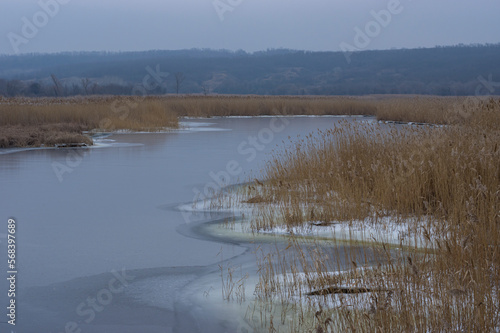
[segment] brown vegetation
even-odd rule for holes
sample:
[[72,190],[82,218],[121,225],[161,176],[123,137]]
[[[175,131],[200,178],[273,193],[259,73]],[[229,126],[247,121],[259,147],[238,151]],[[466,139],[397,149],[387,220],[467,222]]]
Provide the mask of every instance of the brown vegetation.
[[[346,124],[304,139],[272,160],[266,170],[268,181],[258,185],[259,191],[249,192],[248,203],[273,203],[262,207],[254,225],[256,230],[270,228],[277,225],[298,226],[314,220],[324,225],[337,221],[353,221],[371,217],[376,224],[380,217],[391,216],[403,223],[410,218],[425,222],[420,232],[433,246],[431,255],[409,247],[391,250],[382,244],[370,250],[380,253],[378,267],[362,270],[357,267],[369,262],[369,255],[344,251],[338,243],[303,247],[299,241],[292,240],[293,257],[278,252],[277,263],[267,256],[261,261],[259,292],[262,298],[279,295],[285,304],[296,288],[301,299],[308,293],[320,293],[323,301],[336,301],[337,293],[317,292],[323,290],[365,290],[369,298],[342,300],[335,309],[326,307],[300,309],[300,319],[293,324],[297,331],[319,331],[334,328],[338,331],[400,331],[439,332],[456,331],[485,332],[498,330],[500,323],[499,295],[500,277],[500,100],[471,98],[407,97],[278,97],[182,96],[178,97],[115,97],[55,99],[1,99],[0,104],[0,146],[34,146],[86,140],[75,136],[85,130],[154,130],[178,126],[178,117],[281,115],[370,115],[382,120],[444,124],[450,125],[443,127],[380,127]],[[332,277],[330,273],[345,267],[340,262],[352,262],[352,271]],[[234,283],[230,278],[225,297],[230,297]],[[286,313],[273,317],[285,320],[295,314]],[[277,272],[290,278],[277,280]],[[305,294],[300,292],[304,284],[309,288]],[[320,301],[308,299],[315,307]],[[307,277],[299,281],[300,271]]]
[[[419,249],[402,247],[393,251],[382,244],[374,245],[372,250],[381,254],[374,269],[359,270],[358,265],[374,263],[370,256],[343,252],[340,243],[332,241],[330,246],[305,246],[297,240],[292,248],[298,255],[290,257],[290,253],[280,253],[278,262],[264,260],[261,269],[261,294],[264,298],[278,294],[289,303],[292,299],[288,296],[305,284],[309,293],[315,290],[338,290],[342,285],[381,290],[366,297],[344,298],[343,304],[336,295],[322,295],[321,300],[338,306],[325,309],[323,318],[334,318],[335,331],[446,332],[450,331],[487,332],[497,331],[500,326],[500,306],[498,302],[500,287],[500,100],[491,99],[467,105],[449,122],[455,125],[439,128],[431,127],[414,128],[406,126],[397,128],[345,125],[308,137],[273,158],[265,170],[268,180],[258,191],[259,195],[273,202],[272,206],[260,206],[254,229],[266,229],[281,225],[292,227],[314,220],[326,225],[339,221],[353,221],[370,217],[373,223],[379,223],[380,217],[390,216],[401,223],[412,220],[423,222],[419,235],[427,240],[430,252],[426,254]],[[308,321],[303,311],[316,311],[306,307],[298,310],[303,319],[294,328],[300,331],[313,331],[319,321]],[[343,268],[340,261],[353,262],[352,273],[337,275],[333,281],[329,274]],[[276,283],[277,273],[290,276],[287,281]],[[301,271],[306,273],[306,282],[299,282]],[[394,101],[387,101],[396,109]],[[304,302],[305,292],[300,297]]]
[[38,126],[28,125],[25,126],[15,125],[2,126],[0,134],[0,148],[25,147],[54,146],[58,144],[77,143],[83,143],[87,145],[92,145],[92,139],[87,136],[82,134],[82,127],[77,124],[50,124]]
[[[330,97],[252,96],[155,96],[141,97],[125,96],[53,98],[0,98],[0,126],[4,142],[10,142],[9,146],[23,146],[29,143],[50,145],[49,141],[43,141],[44,137],[34,141],[24,139],[33,135],[32,125],[36,128],[47,125],[57,125],[61,132],[57,136],[74,135],[73,129],[76,123],[83,130],[112,131],[121,130],[144,131],[154,131],[166,128],[174,128],[178,126],[178,117],[248,116],[273,115],[358,115],[375,116],[380,120],[442,124],[447,124],[470,119],[469,109],[461,107],[469,101],[476,101],[478,98],[450,97],[408,96],[396,96]],[[20,137],[6,136],[5,126],[19,126],[15,133]],[[63,130],[67,125],[69,130]]]
[[375,115],[376,111],[376,107],[371,103],[354,97],[301,97],[279,96],[188,96],[190,97],[170,98],[165,99],[170,109],[180,116],[197,117],[230,116],[251,116],[274,115]]
[[25,98],[7,99],[0,100],[0,124],[1,128],[0,141],[0,147],[52,145],[59,143],[71,143],[76,142],[91,143],[91,139],[82,135],[82,131],[112,131],[121,130],[144,131],[153,131],[178,127],[178,117],[166,107],[165,103],[157,99],[141,99],[130,97],[101,97],[99,98],[57,98],[29,99]]

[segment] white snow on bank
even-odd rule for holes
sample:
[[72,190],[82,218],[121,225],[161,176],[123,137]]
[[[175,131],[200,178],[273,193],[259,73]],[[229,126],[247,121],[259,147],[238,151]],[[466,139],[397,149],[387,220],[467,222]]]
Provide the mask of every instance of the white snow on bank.
[[[397,291],[401,286],[399,280],[392,280],[385,273],[371,267],[359,267],[345,271],[326,271],[319,274],[314,271],[306,273],[287,267],[287,274],[278,274],[277,269],[267,277],[263,276],[263,284],[254,282],[246,290],[255,290],[255,295],[261,295],[260,301],[266,300],[271,302],[276,315],[282,315],[281,308],[290,309],[289,305],[296,305],[313,315],[317,310],[329,309],[324,315],[330,314],[334,322],[342,313],[334,310],[362,310],[368,314],[392,308],[397,311],[399,299]],[[290,228],[285,226],[279,226],[266,230],[257,231],[256,235],[283,235],[295,235],[317,239],[333,239],[390,244],[400,247],[409,246],[423,248],[431,248],[437,244],[431,244],[423,237],[424,232],[434,233],[432,217],[426,217],[419,219],[412,217],[403,218],[391,215],[378,217],[374,216],[362,220],[344,221],[333,221],[326,226],[317,221],[309,221],[303,226]],[[250,221],[257,213],[258,205],[264,205],[272,212],[274,204],[253,204],[243,203],[247,198],[237,191],[227,191],[212,201],[206,200],[180,206],[186,211],[221,211],[244,215],[248,218],[230,228],[218,228],[226,230],[223,236],[236,238],[240,235],[251,235]],[[442,299],[436,298],[434,276],[431,271],[421,271],[422,280],[416,285],[408,285],[412,292],[408,293],[409,302],[423,302],[429,304],[430,309],[441,306]],[[452,295],[457,311],[460,310],[460,294],[466,291],[457,290],[458,294],[453,294],[454,290],[448,290]],[[331,293],[326,290],[324,296],[317,292],[328,288],[336,288],[341,289]],[[498,288],[492,287],[493,300],[497,298]],[[259,289],[263,285],[267,286],[265,291]],[[315,290],[317,295],[307,295]],[[287,314],[293,316],[292,311]],[[264,294],[270,298],[263,297]]]
[[179,122],[179,129],[172,130],[177,133],[202,132],[209,132],[228,131],[232,131],[232,129],[226,129],[222,128],[212,127],[216,123],[200,122],[188,122],[183,121]]
[[225,212],[231,212],[237,215],[247,217],[244,221],[235,225],[232,229],[237,232],[271,235],[291,235],[315,238],[344,240],[394,245],[399,246],[409,246],[423,248],[431,248],[436,244],[430,244],[423,236],[424,228],[428,228],[428,232],[432,234],[433,230],[429,226],[429,219],[418,219],[413,217],[399,218],[395,216],[369,217],[362,220],[340,221],[331,221],[326,225],[318,221],[310,221],[301,226],[291,227],[281,224],[269,229],[251,230],[251,219],[255,217],[258,212],[259,205],[265,205],[272,211],[274,206],[278,209],[275,204],[249,204],[242,201],[242,196],[233,191],[216,198],[202,200],[192,203],[180,205],[177,209],[187,212],[206,212],[210,211]]
[[278,226],[268,230],[261,230],[260,233],[283,234],[302,236],[310,236],[324,238],[328,238],[366,242],[382,243],[401,246],[429,247],[427,243],[420,234],[421,228],[426,224],[414,218],[408,218],[404,220],[399,220],[391,216],[386,216],[377,219],[375,224],[373,218],[367,218],[363,220],[343,221],[331,221],[327,226],[317,221],[309,221],[303,226],[290,228],[286,226]]
[[[251,204],[243,203],[240,201],[232,201],[237,202],[237,206],[230,204],[231,200],[226,198],[222,205],[219,206],[219,203],[215,204],[213,199],[201,200],[191,203],[182,204],[177,207],[178,210],[186,212],[208,212],[212,211],[219,212],[232,212],[239,215],[243,214],[247,215],[251,215],[255,209],[255,205]],[[235,195],[232,200],[237,200]]]
[[[209,127],[215,125],[216,125],[216,123],[204,122],[194,122],[180,121],[179,124],[182,127],[196,128],[201,127]],[[187,119],[189,118],[184,118]]]
[[211,116],[210,118],[204,117],[184,117],[181,119],[222,119],[226,118],[233,119],[238,119],[261,118],[316,118],[375,118],[374,116],[356,115],[268,115],[246,116],[236,116]]

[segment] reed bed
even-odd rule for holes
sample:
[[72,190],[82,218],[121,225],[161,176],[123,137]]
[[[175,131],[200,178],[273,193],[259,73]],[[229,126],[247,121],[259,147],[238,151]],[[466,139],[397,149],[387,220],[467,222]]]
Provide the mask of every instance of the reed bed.
[[[167,128],[177,128],[179,117],[247,116],[280,115],[356,115],[375,116],[382,121],[392,121],[447,124],[470,119],[470,112],[461,107],[468,98],[457,97],[409,96],[382,96],[351,97],[345,96],[328,97],[256,96],[190,96],[86,96],[63,98],[0,98],[0,122],[2,147],[51,144],[53,140],[49,140],[47,136],[39,135],[36,130],[42,126],[57,127],[58,131],[49,136],[61,138],[65,137],[82,140],[71,129],[76,125],[81,126],[82,130],[114,131],[119,130],[144,131],[155,131]],[[10,126],[15,126],[15,130],[5,130]],[[25,139],[36,136],[36,140]],[[478,98],[469,98],[471,102]]]
[[[274,254],[276,260],[262,260],[259,294],[263,299],[301,305],[294,308],[301,320],[290,331],[435,332],[497,332],[500,328],[500,150],[500,100],[492,99],[465,106],[467,113],[460,112],[447,127],[380,127],[344,124],[333,129],[305,137],[302,141],[290,145],[268,163],[265,172],[267,180],[258,189],[259,196],[272,205],[260,205],[259,212],[252,222],[255,231],[284,227],[291,229],[312,222],[323,226],[370,218],[373,224],[380,223],[382,217],[392,217],[396,223],[419,223],[420,236],[427,240],[428,248],[418,249],[402,243],[399,249],[391,249],[381,242],[365,247],[379,256],[356,255],[344,250],[339,240],[312,246],[294,240],[290,251]],[[339,286],[360,287],[350,296]],[[353,263],[351,268],[341,267],[341,263]],[[362,265],[369,265],[371,269],[359,270]],[[331,274],[343,269],[346,273]],[[315,291],[316,295],[305,295]]]
[[372,103],[352,97],[302,97],[280,96],[202,96],[188,96],[183,98],[167,98],[170,108],[180,116],[197,117],[230,116],[253,116],[276,115],[375,115],[377,109]]
[[82,131],[116,131],[120,130],[143,131],[154,131],[178,127],[178,117],[170,111],[162,101],[155,99],[147,99],[141,100],[131,97],[108,97],[106,98],[98,98],[30,99],[26,98],[4,99],[0,101],[0,147],[52,145],[56,143],[72,143],[77,142],[92,143],[91,139],[82,135]]
[[460,108],[464,103],[467,97],[438,97],[416,96],[400,96],[396,98],[385,98],[378,101],[377,119],[384,121],[407,122],[434,124],[448,124],[457,121],[461,118],[461,113],[462,109]]
[[77,124],[62,124],[45,124],[40,126],[26,125],[11,125],[1,127],[0,136],[0,148],[21,147],[25,147],[54,146],[58,144],[77,143],[83,143],[87,145],[92,145],[94,141],[88,136],[81,133],[85,128]]
[[[247,193],[247,204],[259,204],[259,213],[252,223],[255,231],[272,229],[281,226],[290,229],[313,222],[317,225],[362,221],[379,224],[388,217],[401,224],[415,223],[429,247],[423,251],[402,243],[399,249],[390,248],[382,243],[346,251],[339,240],[306,244],[297,236],[293,237],[289,247],[272,254],[263,254],[259,260],[261,278],[257,291],[264,305],[260,329],[275,331],[286,323],[288,331],[324,332],[329,331],[447,332],[451,331],[494,332],[500,329],[499,289],[500,283],[500,100],[494,99],[391,96],[341,97],[173,96],[141,97],[111,97],[101,97],[0,99],[0,147],[50,145],[72,141],[85,142],[82,131],[108,131],[124,130],[151,131],[178,127],[178,117],[248,116],[267,115],[360,115],[375,116],[382,121],[413,122],[448,125],[441,127],[343,125],[305,138],[296,144],[291,144],[266,165],[266,182],[258,182]],[[232,269],[221,268],[225,298],[232,299],[243,280],[232,281]]]

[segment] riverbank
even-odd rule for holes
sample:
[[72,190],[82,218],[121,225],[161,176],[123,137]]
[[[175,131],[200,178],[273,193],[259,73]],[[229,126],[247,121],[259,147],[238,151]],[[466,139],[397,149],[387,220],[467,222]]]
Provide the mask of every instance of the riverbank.
[[[289,290],[281,287],[281,281],[317,281],[317,276],[323,276],[328,283],[343,287],[364,283],[361,266],[368,265],[377,268],[379,263],[391,270],[372,273],[372,286],[382,288],[384,279],[399,276],[400,269],[409,274],[405,284],[387,285],[403,296],[417,295],[417,302],[438,306],[435,315],[449,316],[442,306],[456,310],[445,302],[473,298],[480,286],[470,286],[464,297],[460,285],[433,293],[437,284],[423,281],[433,274],[430,264],[434,255],[410,252],[411,265],[406,252],[397,252],[398,246],[375,247],[363,246],[346,247],[347,243],[326,239],[321,243],[313,233],[296,248],[295,237],[259,232],[257,241],[241,256],[240,240],[219,243],[220,238],[207,236],[204,228],[202,240],[183,237],[176,231],[193,226],[194,218],[168,208],[189,201],[216,186],[212,175],[227,170],[228,161],[236,160],[242,168],[239,173],[226,180],[233,184],[245,179],[249,172],[261,170],[282,140],[291,148],[319,127],[323,132],[337,126],[343,127],[351,120],[337,117],[289,117],[287,126],[250,159],[252,155],[239,153],[237,147],[270,126],[272,118],[222,118],[210,120],[189,120],[201,127],[185,135],[183,130],[157,134],[142,133],[116,134],[108,138],[111,149],[84,149],[80,165],[69,159],[72,172],[65,174],[62,183],[54,173],[51,163],[66,163],[73,153],[69,150],[41,149],[4,156],[0,153],[4,190],[2,202],[24,226],[19,235],[27,251],[20,262],[24,291],[36,285],[44,288],[38,301],[19,295],[18,301],[31,309],[19,322],[34,327],[47,319],[46,330],[63,329],[68,321],[85,320],[74,312],[78,305],[107,288],[112,276],[109,271],[125,268],[131,275],[139,277],[130,294],[113,295],[113,301],[90,323],[84,323],[86,329],[95,332],[125,332],[129,331],[160,332],[167,330],[206,331],[210,324],[213,332],[232,331],[233,310],[243,315],[249,305],[250,328],[268,332],[272,322],[276,329],[283,319],[291,328],[316,330],[319,320],[315,315],[319,308],[307,304],[310,299],[300,288],[289,301],[279,292]],[[379,289],[373,294],[337,294],[314,296],[315,300],[344,299],[335,316],[330,310],[330,306],[339,304],[327,302],[319,316],[323,324],[329,316],[348,326],[347,316],[362,323],[372,319],[371,332],[380,315],[386,312],[391,320],[397,320],[398,308],[383,310],[388,294]],[[496,156],[491,129],[499,127],[491,120],[480,126],[487,129],[485,143],[471,141],[471,151],[460,146],[461,158],[475,151],[477,155],[461,159],[467,170],[476,157],[483,163]],[[160,276],[151,271],[140,273],[136,269],[211,265],[207,283],[195,280],[186,288],[176,288],[184,276],[177,279],[174,270],[166,269]],[[232,270],[236,290],[240,279],[247,273],[256,274],[257,282],[245,279],[246,303],[239,304],[235,293],[229,302],[223,299],[220,264],[223,268],[225,281]],[[250,209],[258,205],[257,192],[266,193],[258,188],[270,184],[263,173],[258,182],[250,183],[243,187]],[[176,307],[177,315],[159,308],[163,304],[171,305],[171,289],[177,290],[185,302]],[[478,251],[483,232],[466,241],[466,251]],[[370,299],[375,308],[354,309],[351,299]],[[333,281],[331,273],[337,271],[359,273],[351,283],[349,275]],[[390,129],[372,118],[356,117],[356,122]],[[461,265],[477,280],[478,273],[471,269],[471,259],[464,256]],[[226,227],[215,229],[233,239],[232,218]],[[302,266],[300,247],[305,256],[312,260],[305,270]],[[457,148],[439,140],[434,147],[445,149]],[[49,294],[54,294],[51,310],[47,311],[45,302]],[[447,243],[451,251],[457,255],[457,246],[462,240]],[[392,295],[391,305],[410,305]],[[486,211],[483,200],[479,209],[469,205],[469,212]],[[288,181],[283,188],[306,189]],[[433,303],[433,297],[448,296],[440,303]],[[209,312],[212,302],[219,302],[213,314]],[[459,144],[481,136],[465,136]],[[446,243],[441,243],[440,255],[448,250]],[[433,154],[449,158],[441,149]],[[213,221],[216,216],[209,212],[206,220]],[[489,178],[482,178],[485,184],[494,185]],[[260,235],[269,240],[261,246]],[[108,272],[94,282],[93,276]],[[307,215],[305,221],[320,221]],[[204,132],[200,131],[208,122],[212,123]],[[450,126],[432,129],[449,131]],[[199,227],[216,227],[210,222]],[[495,299],[496,295],[486,294],[487,299]],[[197,318],[205,320],[194,327]],[[90,288],[79,288],[88,281]],[[282,241],[276,249],[274,239]],[[302,322],[292,322],[293,318],[302,318]],[[477,267],[485,260],[478,257]],[[472,225],[464,219],[464,228]],[[259,302],[250,304],[257,295]],[[77,277],[80,283],[69,283]],[[322,285],[320,280],[310,287]],[[365,156],[355,150],[355,156]],[[222,248],[224,261],[219,257]],[[195,271],[185,270],[188,276]],[[54,232],[61,236],[54,240]],[[326,252],[315,245],[323,245]],[[66,293],[72,287],[75,293]],[[288,142],[288,136],[296,141]],[[387,211],[378,211],[389,216]]]
[[162,102],[154,99],[137,100],[132,97],[82,97],[78,98],[0,98],[0,148],[52,146],[59,144],[80,144],[93,145],[93,140],[87,132],[114,132],[122,130],[139,131],[156,131],[168,128],[178,128],[178,117],[169,111]]
[[321,115],[358,115],[375,116],[377,120],[434,124],[449,124],[466,120],[472,115],[461,107],[469,101],[477,102],[479,98],[467,97],[406,96],[402,95],[353,97],[353,96],[225,96],[168,96],[140,97],[128,96],[88,96],[61,98],[0,98],[0,148],[51,146],[58,144],[74,144],[79,143],[92,144],[92,139],[83,132],[110,132],[123,130],[152,132],[176,128],[180,117],[200,117],[204,118],[234,116]]
[[[290,317],[303,318],[292,325],[295,331],[325,330],[342,331],[404,330],[435,331],[498,331],[500,316],[497,299],[500,288],[500,243],[500,148],[500,101],[488,100],[468,110],[474,117],[443,127],[418,127],[404,126],[389,128],[353,123],[318,132],[286,145],[281,152],[273,154],[266,166],[262,178],[244,186],[229,194],[222,192],[209,203],[209,208],[240,209],[248,219],[245,225],[229,224],[230,228],[252,233],[259,238],[261,234],[286,235],[290,243],[288,250],[264,254],[260,269],[260,280],[256,294],[270,306],[289,307],[279,314],[283,325]],[[363,250],[345,252],[341,246],[346,243],[362,246]],[[372,261],[366,251],[379,252],[384,260]],[[340,260],[351,263],[351,268],[340,267]],[[278,324],[272,320],[265,323],[269,329]]]

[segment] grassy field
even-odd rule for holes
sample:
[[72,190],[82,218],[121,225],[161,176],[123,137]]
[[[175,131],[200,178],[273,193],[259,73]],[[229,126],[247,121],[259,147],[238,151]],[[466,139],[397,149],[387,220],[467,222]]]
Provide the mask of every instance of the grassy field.
[[81,137],[82,131],[112,131],[121,130],[144,131],[154,131],[166,128],[177,128],[179,117],[248,116],[271,115],[360,115],[375,116],[380,120],[415,122],[445,124],[468,119],[470,115],[461,108],[466,98],[442,97],[404,96],[325,97],[203,96],[97,97],[54,98],[0,98],[0,147],[52,145],[67,142],[91,142],[90,138]]
[[[274,303],[279,298],[282,312],[274,315],[284,324],[291,315],[301,319],[293,323],[291,331],[316,332],[456,332],[497,332],[500,325],[500,100],[492,99],[463,105],[445,127],[407,127],[392,128],[363,125],[345,125],[306,137],[273,157],[265,169],[265,182],[255,185],[255,191],[248,196],[259,196],[260,208],[253,222],[254,231],[273,229],[277,227],[292,229],[312,222],[322,226],[361,221],[382,225],[387,218],[404,225],[418,224],[419,235],[426,241],[427,248],[404,247],[403,241],[396,249],[379,242],[366,247],[367,251],[378,253],[382,259],[375,264],[369,255],[357,252],[344,253],[340,242],[304,247],[299,236],[293,237],[290,246],[295,254],[288,253],[270,254],[275,260],[262,260],[261,269],[260,297]],[[383,112],[392,120],[401,101],[388,100],[389,107]],[[353,265],[344,274],[335,274],[341,267],[340,258]],[[441,101],[436,100],[436,108],[441,108]],[[368,233],[365,241],[374,242]],[[305,295],[314,290],[316,295]],[[361,269],[366,264],[372,268]]]

